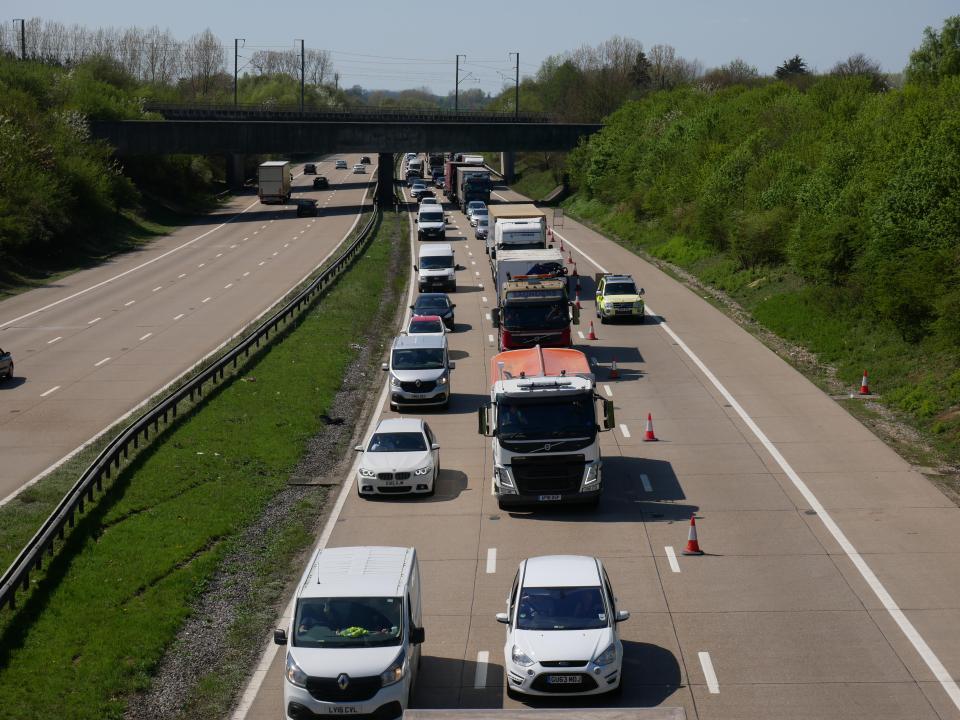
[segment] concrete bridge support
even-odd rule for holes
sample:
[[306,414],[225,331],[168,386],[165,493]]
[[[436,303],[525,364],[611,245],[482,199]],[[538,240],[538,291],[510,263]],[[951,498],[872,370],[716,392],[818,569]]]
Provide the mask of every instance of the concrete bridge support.
[[515,152],[511,151],[501,152],[501,173],[503,176],[505,183],[509,184],[513,182],[515,178]]
[[392,208],[394,203],[394,153],[378,153],[378,195],[376,199],[377,204],[382,208]]
[[226,184],[230,189],[237,190],[242,188],[245,180],[244,173],[245,155],[241,154],[229,154],[225,156],[226,176]]

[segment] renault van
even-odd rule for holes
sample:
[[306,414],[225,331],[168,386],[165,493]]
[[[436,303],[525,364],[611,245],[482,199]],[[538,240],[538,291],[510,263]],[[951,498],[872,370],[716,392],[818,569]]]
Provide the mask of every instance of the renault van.
[[322,715],[350,715],[388,720],[401,717],[408,704],[415,682],[424,635],[422,624],[420,576],[415,548],[398,547],[345,547],[320,549],[311,560],[297,590],[291,624],[274,632],[274,642],[287,647],[284,675],[284,717],[301,720]]

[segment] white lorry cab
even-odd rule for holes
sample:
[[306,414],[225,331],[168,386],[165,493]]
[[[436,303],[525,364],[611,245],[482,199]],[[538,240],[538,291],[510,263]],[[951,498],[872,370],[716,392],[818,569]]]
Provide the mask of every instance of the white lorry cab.
[[320,548],[311,560],[297,590],[294,611],[288,627],[274,631],[274,642],[287,647],[284,676],[284,717],[296,719],[338,714],[392,719],[401,717],[408,705],[416,677],[424,634],[422,623],[420,577],[415,548],[375,547]]

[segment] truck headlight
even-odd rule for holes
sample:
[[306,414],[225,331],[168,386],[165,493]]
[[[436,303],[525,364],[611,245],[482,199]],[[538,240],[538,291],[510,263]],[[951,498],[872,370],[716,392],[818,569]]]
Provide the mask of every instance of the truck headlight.
[[504,487],[513,488],[515,487],[509,471],[504,467],[494,467],[494,475],[498,484]]
[[534,660],[517,646],[513,644],[511,654],[511,658],[514,663],[523,667],[529,667],[536,663]]
[[286,658],[286,667],[285,674],[288,682],[298,687],[305,688],[308,677],[296,663],[293,659],[291,654],[288,651]]
[[615,644],[610,644],[607,648],[594,659],[594,663],[599,666],[604,666],[609,665],[616,660],[616,649]]
[[384,687],[395,684],[403,679],[406,670],[405,659],[405,651],[401,651],[391,665],[381,675],[381,686]]
[[371,469],[361,467],[359,470],[360,477],[371,478],[376,478],[376,472]]
[[598,462],[587,465],[586,472],[583,482],[583,486],[586,487],[597,483],[600,479],[600,463]]

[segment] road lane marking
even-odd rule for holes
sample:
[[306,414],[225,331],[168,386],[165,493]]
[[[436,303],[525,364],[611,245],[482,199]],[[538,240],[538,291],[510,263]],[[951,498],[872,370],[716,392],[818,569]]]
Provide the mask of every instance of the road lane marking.
[[[726,400],[785,473],[847,556],[896,624],[923,660],[956,708],[960,711],[960,688],[937,656],[896,603],[886,588],[819,500],[774,444],[729,391],[692,350],[671,328],[666,321],[661,320],[658,324],[694,363]],[[592,258],[554,230],[554,234],[604,274],[608,271]],[[650,306],[646,305],[646,314],[657,315]]]
[[153,288],[152,292],[156,292],[162,289],[162,286],[158,286],[154,288]]
[[486,313],[486,315],[485,316],[487,321],[491,321],[491,313]]
[[62,336],[58,336],[48,341],[47,342],[48,345],[53,344],[57,342],[62,339]]
[[188,276],[187,275],[186,273],[183,273],[178,276],[178,279],[182,279]]
[[227,283],[229,284],[225,285],[223,289],[228,289],[232,287],[233,285],[233,283]]
[[489,548],[487,552],[486,569],[486,574],[493,574],[496,572],[497,548]]
[[583,332],[578,330],[577,333],[579,337],[581,340],[585,339]]
[[248,277],[250,275],[250,271],[248,271],[243,273],[242,277]]
[[238,246],[236,244],[232,244],[231,246],[230,244],[230,249],[234,249]]
[[283,247],[285,248],[289,247],[289,243],[284,243]]
[[223,256],[223,255],[222,251],[221,253],[219,253],[214,257],[218,258]]
[[262,266],[264,265],[266,261],[260,261],[262,262],[258,263],[258,266]]
[[474,684],[475,689],[485,688],[487,676],[487,669],[489,658],[489,651],[478,651],[477,656]]
[[244,237],[242,241],[245,242],[250,238],[248,237]]
[[487,297],[482,295],[481,300],[483,303],[487,303],[488,301]]
[[670,567],[672,572],[677,573],[681,572],[678,562],[676,554],[672,546],[665,546],[664,548],[668,561]]
[[278,251],[276,251],[272,253],[273,256],[277,256],[278,255]]
[[92,325],[102,320],[102,317],[97,317],[87,322],[88,325]]
[[202,300],[202,303],[206,303],[210,301],[213,298],[208,296]]
[[488,334],[488,342],[492,343],[494,342],[494,338],[492,334]]
[[719,694],[719,686],[709,653],[701,650],[698,655],[705,677],[708,689],[711,694]]
[[626,438],[630,438],[631,436],[629,431],[626,425],[622,423],[618,425],[622,435]]
[[58,385],[51,388],[40,395],[40,396],[44,398],[50,395],[58,390],[61,386]]
[[135,304],[136,300],[131,300],[124,304],[125,307],[128,307],[134,304]]
[[609,385],[605,384],[604,383],[603,388],[605,393],[608,397],[612,397],[613,395],[612,391]]
[[255,235],[259,233],[259,230],[256,230],[252,233]]
[[479,271],[475,271],[475,276],[479,277],[480,275]]
[[495,192],[490,193],[496,197],[506,202],[510,202],[511,201],[507,198]]
[[184,317],[184,315],[186,314],[182,313],[174,317],[173,320],[176,321]]
[[112,359],[111,357],[107,357],[103,359],[94,364],[95,367],[98,367],[108,362]]
[[154,334],[151,332],[149,332],[139,338],[140,343],[141,342],[151,337]]
[[645,492],[652,492],[653,488],[648,476],[645,474],[640,474],[641,483]]
[[476,265],[476,262],[471,260],[471,265]]

